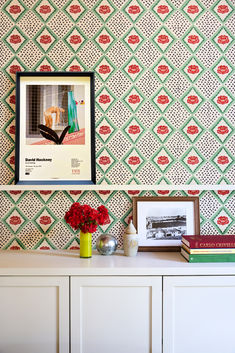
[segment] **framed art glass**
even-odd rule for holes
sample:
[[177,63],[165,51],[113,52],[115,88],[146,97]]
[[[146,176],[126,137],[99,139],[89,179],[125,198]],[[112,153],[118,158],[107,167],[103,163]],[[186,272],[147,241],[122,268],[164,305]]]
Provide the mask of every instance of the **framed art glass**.
[[139,251],[175,251],[180,250],[181,238],[184,235],[195,235],[200,234],[199,197],[133,197],[133,222],[137,230],[139,238]]
[[95,184],[95,144],[94,99],[94,73],[90,72],[67,73],[47,72],[34,73],[26,72],[19,72],[16,76],[16,149],[15,184]]

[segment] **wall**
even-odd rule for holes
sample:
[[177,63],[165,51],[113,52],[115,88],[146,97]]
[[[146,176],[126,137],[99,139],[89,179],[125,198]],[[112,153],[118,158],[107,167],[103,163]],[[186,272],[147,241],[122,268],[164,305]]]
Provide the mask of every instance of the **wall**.
[[5,249],[43,249],[47,248],[60,249],[72,249],[78,247],[77,237],[75,232],[67,225],[63,219],[65,213],[74,201],[76,201],[96,207],[103,203],[109,210],[111,223],[105,226],[99,228],[93,238],[93,245],[95,245],[95,239],[102,232],[107,231],[117,237],[119,243],[119,247],[122,247],[122,234],[132,214],[132,204],[131,199],[133,195],[137,196],[182,196],[193,195],[200,196],[201,234],[235,234],[235,223],[234,219],[235,209],[235,191],[203,191],[201,192],[193,190],[185,191],[163,191],[159,190],[154,192],[144,191],[140,192],[136,191],[112,191],[86,192],[76,191],[60,192],[42,191],[38,192],[15,192],[10,191],[1,193],[1,198],[0,211],[1,217],[0,228],[0,248]]
[[[115,184],[171,184],[175,185],[190,184],[235,184],[234,149],[234,95],[235,91],[234,72],[234,45],[235,17],[233,4],[228,0],[211,1],[151,0],[76,1],[52,0],[35,1],[10,0],[1,2],[1,85],[0,156],[0,184],[11,184],[14,178],[15,88],[15,70],[38,71],[52,71],[91,70],[96,72],[96,137],[97,181]],[[4,231],[1,236],[1,247],[8,247],[16,235],[21,246],[27,248],[38,247],[45,235],[52,247],[59,248],[68,247],[74,235],[61,221],[67,206],[71,204],[71,192],[55,192],[48,195],[34,192],[16,194],[1,192],[1,227]],[[208,191],[200,193],[203,234],[218,233],[234,233],[234,191],[224,195]],[[82,202],[103,202],[104,197],[108,198],[107,204],[115,220],[108,229],[118,235],[125,223],[124,216],[131,211],[130,195],[125,192],[112,192],[107,195],[90,192],[81,194]],[[38,225],[37,217],[48,216],[52,223]],[[15,225],[10,223],[10,217],[16,215],[22,221]],[[227,217],[226,224],[218,224],[217,215]]]

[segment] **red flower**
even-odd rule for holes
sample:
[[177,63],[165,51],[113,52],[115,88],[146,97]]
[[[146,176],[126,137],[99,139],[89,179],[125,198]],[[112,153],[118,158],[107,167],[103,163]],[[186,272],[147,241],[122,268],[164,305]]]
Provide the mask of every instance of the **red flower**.
[[195,14],[199,12],[199,9],[197,5],[189,5],[187,9],[187,12],[193,14]]
[[15,156],[11,156],[13,157],[10,157],[10,164],[14,165],[15,163]]
[[128,102],[131,104],[135,104],[140,103],[140,99],[139,95],[130,95],[128,99]]
[[101,65],[99,68],[99,73],[102,74],[107,74],[111,72],[110,66],[106,65]]
[[39,223],[45,225],[51,224],[51,218],[48,216],[41,216],[39,220]]
[[47,14],[51,12],[51,10],[50,6],[46,5],[41,5],[39,11],[39,12],[43,14]]
[[99,103],[106,104],[110,103],[111,101],[110,97],[107,95],[104,94],[100,96],[99,99]]
[[168,190],[158,190],[158,192],[157,190],[158,194],[163,195],[165,195],[169,194],[170,191]]
[[228,217],[224,216],[220,216],[219,218],[218,216],[217,223],[219,225],[223,225],[221,226],[228,224],[229,224],[229,220]]
[[199,100],[197,96],[191,95],[193,96],[188,96],[187,101],[188,104],[195,104],[199,103]]
[[197,65],[189,65],[187,69],[187,72],[191,74],[194,74],[199,73],[199,66]]
[[140,69],[138,65],[130,65],[128,68],[128,73],[133,74],[139,73],[140,71]]
[[225,74],[229,73],[229,67],[226,65],[220,65],[217,69],[217,73],[220,74],[224,75]]
[[217,99],[217,103],[220,104],[225,105],[223,104],[228,104],[229,102],[228,97],[226,96],[219,96]]
[[101,156],[99,159],[99,164],[103,165],[107,165],[111,163],[111,161],[109,157],[107,156]]
[[169,73],[169,67],[166,65],[159,65],[157,69],[157,72],[160,74],[165,74]]
[[169,99],[168,96],[164,95],[160,95],[159,97],[158,95],[157,102],[157,103],[162,104],[168,104],[169,103]]
[[11,95],[13,96],[10,96],[9,102],[12,104],[15,104],[16,103],[16,99],[15,95]]
[[10,70],[9,70],[11,74],[16,74],[16,72],[21,72],[21,69],[19,65],[12,65],[11,67],[10,65]]
[[157,39],[158,43],[164,44],[169,43],[169,37],[166,35],[159,35]]
[[195,165],[199,163],[199,160],[197,156],[190,156],[189,158],[188,156],[187,162],[188,164]]
[[81,11],[81,9],[79,5],[71,5],[69,9],[69,12],[75,14],[82,12]]
[[107,14],[111,12],[111,10],[109,6],[107,5],[101,5],[99,9],[99,13],[102,14]]
[[139,157],[137,156],[131,156],[130,158],[129,156],[128,163],[128,164],[133,165],[141,164],[139,163],[141,162]]
[[42,246],[41,245],[40,250],[50,250],[50,247],[48,246]]
[[97,229],[97,225],[102,225],[110,223],[109,214],[108,216],[108,211],[103,205],[98,207],[97,210],[93,208],[92,208],[88,205],[80,205],[79,203],[75,202],[71,207],[69,211],[65,213],[65,220],[70,226],[76,230],[79,229],[86,234],[87,232],[91,233],[95,232]]
[[73,190],[68,192],[72,195],[76,195],[75,196],[80,194],[83,192],[79,190]]
[[218,194],[220,195],[224,195],[223,196],[228,194],[231,192],[228,190],[218,190]]
[[52,191],[48,190],[41,190],[39,193],[43,195],[48,195],[52,193]]
[[80,66],[78,65],[71,65],[69,71],[72,72],[81,72],[82,71]]
[[140,13],[140,7],[137,5],[133,5],[128,8],[128,13],[132,14],[136,14]]
[[199,36],[197,35],[189,35],[188,38],[188,43],[192,44],[196,44],[199,43]]
[[111,39],[110,41],[110,36],[108,35],[102,34],[104,35],[100,35],[99,39],[99,43],[103,44],[107,44],[110,43]]
[[157,163],[161,165],[164,165],[169,164],[169,160],[167,156],[159,156],[157,160]]
[[140,42],[140,39],[138,35],[130,35],[128,38],[128,43],[131,44],[136,44]]
[[44,44],[48,44],[52,42],[51,36],[49,35],[42,35],[40,38],[40,43]]
[[188,194],[191,195],[197,195],[201,192],[198,190],[188,190]]
[[11,216],[9,222],[11,225],[18,225],[22,223],[20,217],[18,216]]
[[52,71],[51,66],[47,65],[41,65],[40,68],[40,72],[51,72]]
[[15,135],[15,127],[13,124],[11,127],[10,125],[9,133]]
[[157,9],[157,13],[162,14],[164,14],[169,13],[169,9],[168,6],[164,5],[159,5]]
[[197,126],[193,125],[189,126],[187,128],[187,133],[193,135],[199,133],[199,130]]
[[169,133],[169,130],[167,126],[163,125],[159,125],[157,128],[157,133],[162,135],[165,134]]
[[69,191],[70,195],[75,195],[76,196],[81,194],[82,192],[79,190],[73,190]]
[[106,135],[111,133],[111,130],[109,126],[100,126],[99,131],[100,134]]
[[227,5],[219,5],[217,11],[219,13],[224,14],[229,12],[229,9]]
[[227,126],[225,125],[222,125],[218,126],[217,130],[217,134],[224,135],[228,134],[229,132],[229,130]]
[[102,190],[98,191],[99,193],[99,194],[103,195],[107,195],[111,193],[109,190]]
[[19,5],[11,5],[9,11],[9,12],[13,14],[17,14],[21,12],[21,9]]
[[128,132],[130,134],[135,134],[133,135],[138,134],[141,132],[141,131],[139,126],[137,125],[131,125],[130,127],[129,125]]
[[20,250],[21,248],[20,247],[15,245],[14,247],[14,245],[10,247],[10,250]]
[[223,135],[229,133],[229,130],[227,126],[225,125],[220,125],[222,126],[218,126],[217,131],[218,134],[222,134]]
[[218,40],[218,43],[223,45],[229,43],[230,41],[228,36],[226,35],[221,35],[219,36],[217,42]]
[[13,190],[9,191],[10,193],[11,194],[16,195],[21,194],[21,191],[17,190]]
[[138,190],[128,190],[128,194],[133,195],[137,195],[141,192]]
[[225,165],[223,164],[228,164],[229,162],[229,160],[227,156],[219,156],[217,160],[217,163],[220,164]]
[[15,44],[21,43],[21,41],[22,41],[20,36],[16,34],[14,36],[14,34],[10,36],[10,43]]
[[78,44],[82,42],[81,36],[79,35],[73,35],[69,38],[71,39],[69,40],[71,44]]

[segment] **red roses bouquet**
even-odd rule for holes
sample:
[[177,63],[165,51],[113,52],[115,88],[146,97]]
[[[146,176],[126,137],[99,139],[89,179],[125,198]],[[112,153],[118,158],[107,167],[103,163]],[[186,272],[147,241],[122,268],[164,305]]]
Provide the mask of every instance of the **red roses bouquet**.
[[110,223],[110,221],[107,208],[103,205],[98,207],[97,210],[93,208],[88,205],[81,205],[77,202],[75,202],[71,207],[69,211],[65,213],[65,219],[66,223],[70,224],[70,226],[76,230],[79,229],[84,233],[92,233],[96,231],[98,225],[102,225]]

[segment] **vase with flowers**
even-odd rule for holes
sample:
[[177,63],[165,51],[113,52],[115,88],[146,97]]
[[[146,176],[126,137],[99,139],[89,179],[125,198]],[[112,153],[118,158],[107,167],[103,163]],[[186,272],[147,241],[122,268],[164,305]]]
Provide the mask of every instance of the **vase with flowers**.
[[103,205],[98,207],[97,209],[93,208],[88,205],[82,205],[77,202],[72,204],[70,210],[66,212],[65,216],[65,220],[72,228],[76,230],[80,230],[80,257],[85,258],[90,258],[92,255],[92,234],[97,230],[97,226],[106,224],[110,223],[110,221],[107,208]]

